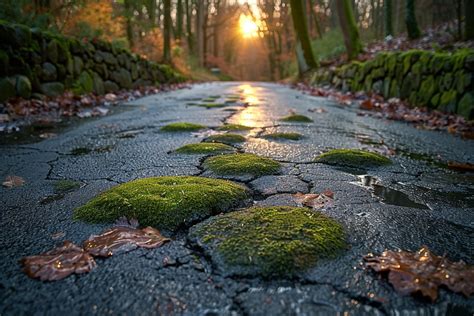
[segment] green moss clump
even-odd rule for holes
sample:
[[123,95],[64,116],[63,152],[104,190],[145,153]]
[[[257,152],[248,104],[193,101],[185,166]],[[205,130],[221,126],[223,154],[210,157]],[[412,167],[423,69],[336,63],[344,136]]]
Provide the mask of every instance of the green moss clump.
[[227,133],[229,134],[218,134],[209,136],[206,140],[206,142],[211,142],[228,144],[232,144],[241,143],[246,141],[246,139],[244,136],[237,134]]
[[316,158],[316,162],[318,162],[333,165],[339,165],[353,167],[373,167],[387,165],[392,163],[391,160],[379,154],[355,149],[334,149],[322,154]]
[[70,151],[70,154],[75,156],[84,155],[88,154],[92,152],[92,149],[85,147],[76,147]]
[[202,102],[211,102],[211,103],[215,101],[215,100],[219,98],[220,97],[213,98],[215,97],[210,97],[202,99]]
[[263,138],[276,139],[282,139],[295,140],[299,140],[303,138],[303,135],[293,132],[288,133],[276,132],[278,133],[273,133],[264,135],[262,136]]
[[204,107],[208,109],[213,108],[219,108],[227,106],[229,104],[221,103],[206,103],[202,104],[198,104],[198,106]]
[[215,249],[217,257],[223,261],[225,265],[236,269],[238,274],[249,275],[259,274],[266,278],[273,277],[291,277],[299,272],[312,267],[321,259],[334,258],[346,248],[345,233],[343,227],[334,220],[319,212],[315,212],[305,208],[277,206],[276,207],[252,208],[218,216],[198,225],[196,229],[191,232],[191,237],[197,237],[205,246],[210,246]]
[[217,130],[226,131],[243,131],[250,130],[253,128],[251,127],[238,124],[227,124],[217,128]]
[[71,180],[57,180],[53,185],[55,193],[65,193],[73,191],[79,188],[80,186],[80,182]]
[[248,190],[242,185],[230,181],[190,176],[168,176],[141,179],[122,184],[112,188],[100,194],[83,206],[74,210],[74,218],[94,223],[105,222],[112,222],[120,217],[135,218],[143,225],[148,225],[173,232],[181,226],[188,226],[196,221],[201,220],[211,215],[217,214],[238,206],[242,201],[248,198]]
[[280,168],[280,164],[272,159],[262,157],[252,154],[230,154],[228,155],[223,155],[209,158],[204,161],[205,168],[210,170],[219,175],[245,175],[247,174],[255,176],[267,175],[276,173]]
[[297,114],[292,114],[294,115],[291,115],[281,118],[280,121],[293,122],[313,122],[313,120],[306,116]]
[[205,126],[197,124],[184,122],[178,122],[176,123],[172,123],[162,127],[161,130],[163,131],[172,132],[191,131],[198,131],[198,130],[206,128]]
[[203,143],[188,144],[181,147],[175,150],[176,153],[185,154],[208,154],[229,153],[235,150],[233,147],[220,143],[202,142]]

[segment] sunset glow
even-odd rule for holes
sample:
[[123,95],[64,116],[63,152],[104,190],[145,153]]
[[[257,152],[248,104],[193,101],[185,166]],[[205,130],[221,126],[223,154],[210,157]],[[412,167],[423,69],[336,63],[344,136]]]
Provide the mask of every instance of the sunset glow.
[[258,35],[258,27],[257,25],[251,17],[241,14],[239,20],[239,24],[241,33],[244,38],[250,38],[257,37]]

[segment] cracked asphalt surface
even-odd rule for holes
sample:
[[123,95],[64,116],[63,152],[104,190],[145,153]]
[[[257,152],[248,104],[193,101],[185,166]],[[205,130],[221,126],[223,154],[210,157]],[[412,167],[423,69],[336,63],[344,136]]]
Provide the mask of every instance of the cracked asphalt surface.
[[[389,283],[361,266],[363,255],[390,249],[418,250],[424,244],[437,254],[474,264],[474,175],[447,170],[437,166],[436,161],[457,161],[474,163],[474,141],[463,140],[444,133],[420,130],[406,124],[357,115],[357,110],[341,106],[324,98],[312,97],[276,83],[202,83],[188,89],[150,96],[130,103],[126,111],[70,127],[56,137],[33,143],[0,145],[0,172],[2,179],[11,174],[26,179],[25,185],[9,189],[1,187],[0,245],[0,315],[124,314],[129,315],[313,315],[343,313],[381,315],[473,315],[474,301],[442,289],[436,303],[432,304],[397,294]],[[71,276],[58,282],[42,282],[30,279],[22,273],[18,259],[43,252],[66,239],[79,243],[90,235],[99,233],[112,225],[94,225],[72,220],[72,211],[105,189],[137,178],[168,175],[189,175],[216,176],[200,167],[205,155],[182,155],[171,152],[182,145],[203,141],[205,134],[160,132],[160,126],[179,121],[197,123],[214,128],[229,122],[252,126],[252,131],[238,132],[247,137],[247,142],[235,146],[241,151],[273,158],[283,163],[281,174],[273,176],[229,178],[245,182],[253,191],[254,205],[296,205],[290,194],[333,190],[336,205],[323,211],[345,225],[351,248],[337,259],[322,262],[293,280],[270,280],[225,276],[210,256],[187,239],[185,230],[171,236],[173,241],[157,249],[144,249],[98,261],[98,267],[89,274]],[[372,170],[342,169],[312,162],[319,153],[335,148],[361,148],[379,150],[384,146],[397,150],[393,165]],[[221,108],[209,109],[188,104],[210,96],[238,93],[247,99],[251,106],[233,105]],[[43,200],[54,193],[54,183],[60,179],[80,180],[81,188],[56,199]],[[271,132],[298,132],[305,136],[300,141],[266,139],[257,137]],[[289,123],[278,121],[292,110],[312,118],[314,123]],[[79,147],[91,151],[78,156],[70,153]],[[364,186],[372,178],[378,179],[379,187]],[[325,112],[307,111],[321,107]]]

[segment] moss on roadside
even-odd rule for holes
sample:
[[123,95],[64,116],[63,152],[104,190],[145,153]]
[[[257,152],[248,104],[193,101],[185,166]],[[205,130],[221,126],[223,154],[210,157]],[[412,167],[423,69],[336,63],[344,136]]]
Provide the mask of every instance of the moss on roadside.
[[218,127],[217,130],[226,131],[243,131],[250,130],[253,128],[251,127],[238,124],[225,124],[225,125]]
[[88,154],[92,152],[92,150],[91,148],[83,147],[75,147],[77,148],[73,148],[70,152],[71,155],[77,156],[84,155]]
[[387,165],[392,163],[390,159],[386,157],[379,154],[357,149],[334,149],[322,154],[316,158],[316,162],[318,162],[333,165],[339,165],[353,167],[375,167],[380,166]]
[[273,139],[280,139],[295,140],[299,140],[303,138],[303,135],[293,132],[287,133],[279,132],[275,132],[277,133],[266,134],[261,136],[262,138]]
[[279,163],[271,159],[257,156],[256,154],[230,154],[207,158],[204,162],[204,167],[219,175],[247,175],[259,176],[277,173],[281,167]]
[[234,144],[241,143],[246,141],[246,139],[244,136],[237,134],[227,133],[229,134],[218,134],[209,136],[205,141],[208,142],[218,143],[229,144]]
[[198,130],[206,128],[205,126],[199,124],[184,122],[176,122],[178,123],[173,123],[166,125],[162,127],[161,128],[162,131],[171,132],[192,131],[198,131]]
[[343,227],[334,220],[323,214],[305,208],[276,206],[275,207],[251,208],[218,216],[198,225],[191,233],[191,237],[195,237],[206,247],[211,247],[217,256],[224,264],[240,274],[247,275],[261,275],[265,277],[291,277],[299,272],[315,266],[319,260],[333,258],[342,252],[347,246]]
[[291,114],[293,115],[289,115],[280,119],[280,121],[291,122],[312,122],[314,121],[310,118],[306,116],[298,114]]
[[66,180],[60,180],[56,181],[53,185],[55,193],[65,193],[73,191],[79,188],[81,184],[81,183],[77,181],[70,180],[64,179]]
[[176,153],[185,154],[210,154],[229,153],[235,151],[234,148],[225,144],[219,143],[205,142],[201,142],[203,143],[188,144],[181,147],[175,150]]
[[122,184],[112,188],[100,194],[81,207],[74,210],[74,218],[94,223],[107,222],[112,222],[120,217],[135,218],[144,226],[148,225],[173,232],[181,226],[188,226],[196,221],[201,220],[211,215],[220,213],[240,205],[242,201],[248,198],[248,189],[242,185],[230,181],[190,176],[168,176],[141,179]]

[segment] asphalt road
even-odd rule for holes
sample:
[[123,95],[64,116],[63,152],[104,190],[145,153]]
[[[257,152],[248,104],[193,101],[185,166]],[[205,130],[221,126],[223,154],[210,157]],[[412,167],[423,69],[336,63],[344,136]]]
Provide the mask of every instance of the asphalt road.
[[[311,315],[350,312],[354,314],[427,315],[473,315],[474,301],[442,289],[435,304],[397,294],[389,283],[362,267],[362,257],[369,252],[379,253],[386,249],[418,250],[424,244],[437,254],[474,264],[474,175],[447,170],[437,165],[439,161],[474,162],[474,143],[445,133],[421,130],[406,124],[357,115],[357,110],[340,106],[326,99],[308,96],[282,85],[266,83],[210,83],[195,85],[191,88],[147,97],[133,102],[117,114],[83,122],[61,131],[57,137],[31,143],[0,145],[0,179],[12,175],[21,176],[26,182],[22,187],[0,188],[0,315],[69,315],[116,314],[139,315]],[[335,206],[325,211],[345,226],[351,248],[337,259],[322,263],[293,280],[263,280],[256,278],[225,277],[210,259],[186,238],[186,230],[172,236],[172,242],[152,251],[144,249],[98,261],[98,267],[93,272],[55,282],[42,282],[27,278],[17,261],[24,256],[41,253],[66,239],[77,243],[111,225],[94,225],[72,220],[72,211],[105,189],[137,178],[167,175],[202,175],[202,155],[181,155],[170,152],[182,145],[201,141],[204,136],[187,133],[162,133],[160,126],[179,121],[193,122],[216,128],[226,122],[252,126],[252,130],[243,133],[249,140],[238,147],[242,151],[276,159],[285,165],[281,174],[257,179],[241,178],[254,192],[255,205],[292,205],[291,193],[320,192],[328,188],[335,193]],[[391,166],[368,171],[344,170],[312,162],[318,154],[332,148],[368,148],[382,151],[386,147],[397,151]],[[212,109],[188,105],[203,98],[227,94],[242,94],[252,106],[234,106]],[[53,184],[60,179],[80,180],[81,188],[54,199],[44,199],[55,194]],[[306,137],[298,141],[278,141],[259,138],[260,134],[274,132],[300,132]],[[313,118],[314,123],[285,123],[277,120],[293,111]],[[376,178],[380,186],[376,188],[362,185],[360,174]],[[83,155],[71,155],[76,148],[85,148]],[[325,111],[307,111],[322,107]]]

